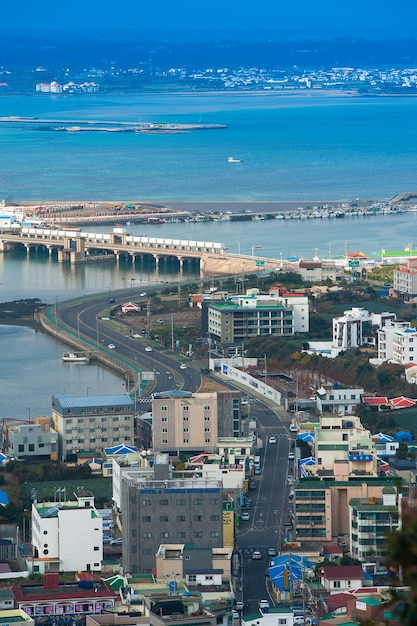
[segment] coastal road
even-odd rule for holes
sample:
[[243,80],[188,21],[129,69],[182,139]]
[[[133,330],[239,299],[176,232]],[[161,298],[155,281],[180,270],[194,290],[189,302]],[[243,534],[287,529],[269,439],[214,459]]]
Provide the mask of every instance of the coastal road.
[[[108,294],[101,296],[59,303],[57,313],[59,321],[68,326],[82,338],[86,336],[92,345],[91,349],[98,349],[109,357],[119,357],[133,367],[137,367],[146,371],[155,372],[155,383],[152,389],[153,392],[163,391],[180,388],[189,391],[196,391],[201,386],[201,376],[200,371],[188,365],[185,370],[180,368],[180,362],[169,351],[144,337],[132,339],[131,335],[123,332],[124,327],[114,322],[101,319],[109,309]],[[141,298],[139,293],[130,291],[116,296],[111,304],[112,307],[125,302],[127,297],[138,302]],[[151,347],[153,351],[147,351],[145,347]],[[112,343],[116,349],[108,348]]]

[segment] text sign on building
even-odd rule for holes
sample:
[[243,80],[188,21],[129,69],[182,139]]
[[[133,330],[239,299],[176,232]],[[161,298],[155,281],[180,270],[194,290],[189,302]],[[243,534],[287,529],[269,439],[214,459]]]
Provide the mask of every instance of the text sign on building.
[[366,603],[360,601],[356,601],[356,605],[355,605],[357,610],[366,611],[367,607]]

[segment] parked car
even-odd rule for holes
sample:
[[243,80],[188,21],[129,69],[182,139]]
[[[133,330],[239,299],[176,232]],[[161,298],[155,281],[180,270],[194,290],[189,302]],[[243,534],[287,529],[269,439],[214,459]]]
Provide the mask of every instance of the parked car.
[[273,435],[269,437],[268,442],[270,444],[276,444],[277,442],[277,437]]
[[262,559],[262,555],[261,552],[256,550],[257,551],[253,551],[252,556],[252,560],[260,560]]
[[265,609],[269,609],[269,601],[267,600],[260,600],[259,603],[259,607],[261,611]]
[[254,475],[261,475],[262,471],[260,467],[255,467],[254,471]]
[[298,432],[298,431],[297,427],[293,424],[290,424],[289,428],[290,432]]
[[110,545],[121,545],[122,543],[122,539],[120,536],[119,538],[115,538],[110,540]]
[[241,601],[237,601],[235,607],[236,610],[238,611],[242,611],[244,608],[244,603]]
[[157,319],[157,323],[159,324],[163,324],[165,323],[164,319]]
[[250,519],[250,514],[247,512],[242,512],[241,515],[241,520],[244,521],[249,521]]
[[181,364],[180,367],[180,369],[187,369],[187,366],[185,364]]
[[249,489],[252,490],[256,489],[256,482],[254,480],[250,480],[248,486]]
[[148,346],[145,348],[146,353],[147,352],[152,352],[152,347]]
[[293,452],[289,452],[288,456],[288,460],[294,460],[295,456]]
[[116,347],[115,344],[111,343],[109,343],[108,346],[109,349],[114,350],[115,350]]
[[277,556],[277,549],[275,547],[271,547],[269,548],[268,549],[268,556],[274,557]]

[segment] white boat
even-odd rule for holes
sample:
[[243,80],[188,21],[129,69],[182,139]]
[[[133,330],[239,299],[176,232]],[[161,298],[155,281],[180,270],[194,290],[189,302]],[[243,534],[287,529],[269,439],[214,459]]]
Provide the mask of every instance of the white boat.
[[231,157],[228,157],[228,162],[231,163],[241,163],[242,161],[242,159],[237,159],[233,157],[229,156]]
[[90,358],[83,353],[64,352],[62,356],[62,358],[63,362],[74,363],[89,363]]

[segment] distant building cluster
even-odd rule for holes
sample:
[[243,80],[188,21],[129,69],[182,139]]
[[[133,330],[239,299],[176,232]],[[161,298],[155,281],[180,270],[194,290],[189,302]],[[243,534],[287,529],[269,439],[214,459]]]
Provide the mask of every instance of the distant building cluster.
[[36,92],[45,93],[95,93],[99,91],[99,84],[92,82],[85,82],[77,84],[71,81],[65,84],[61,84],[55,81],[48,82],[37,83],[35,88]]

